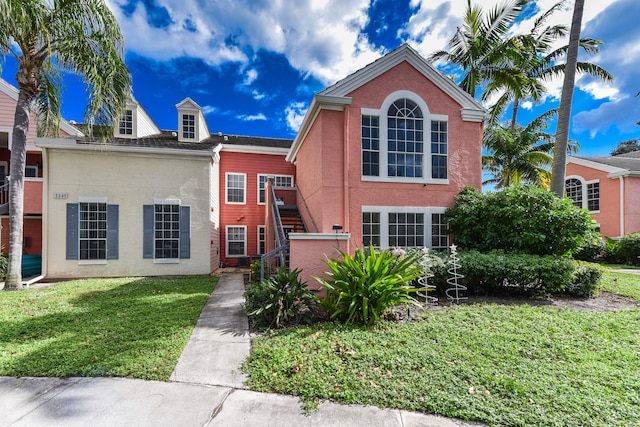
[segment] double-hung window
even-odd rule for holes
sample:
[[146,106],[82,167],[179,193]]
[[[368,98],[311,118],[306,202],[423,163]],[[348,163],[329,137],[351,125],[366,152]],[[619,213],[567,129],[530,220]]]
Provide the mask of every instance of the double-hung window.
[[226,234],[227,248],[226,253],[227,257],[241,257],[247,255],[246,246],[246,226],[226,226]]
[[106,263],[107,259],[118,259],[118,230],[119,212],[118,205],[111,205],[107,204],[106,198],[80,198],[78,203],[71,203],[67,204],[66,260],[77,260],[81,263],[86,264]]
[[178,200],[156,200],[153,205],[143,205],[143,258],[152,258],[160,262],[176,262],[180,259],[190,258],[190,206],[181,206]]
[[590,211],[600,211],[600,193],[599,182],[591,182],[586,184],[587,190],[587,209]]
[[399,247],[405,248],[426,247],[440,250],[448,247],[448,230],[447,225],[443,220],[445,208],[402,207],[394,206],[364,206],[362,213],[362,243],[364,248],[372,244],[378,248]]
[[430,114],[426,105],[417,95],[407,91],[398,91],[384,101],[380,110],[365,108],[361,109],[361,169],[362,179],[367,181],[448,183],[448,116]]
[[246,174],[240,173],[226,173],[226,203],[231,204],[246,204]]
[[273,178],[273,185],[276,187],[293,187],[293,176],[287,175],[276,175],[258,174],[258,204],[264,204],[266,201],[266,187],[268,178]]

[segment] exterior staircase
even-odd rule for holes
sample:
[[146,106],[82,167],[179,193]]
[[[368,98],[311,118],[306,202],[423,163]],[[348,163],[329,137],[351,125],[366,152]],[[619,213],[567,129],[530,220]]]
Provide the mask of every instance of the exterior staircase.
[[286,230],[290,232],[308,232],[307,228],[302,218],[300,211],[296,205],[279,205],[278,208],[280,216],[281,222],[281,226]]

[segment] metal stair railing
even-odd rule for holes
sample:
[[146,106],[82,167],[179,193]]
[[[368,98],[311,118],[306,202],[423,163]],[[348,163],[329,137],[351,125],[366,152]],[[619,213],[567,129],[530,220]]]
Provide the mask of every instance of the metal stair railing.
[[[303,210],[299,209],[300,215],[306,229],[313,233],[317,233],[318,229],[308,207],[305,200],[298,187],[294,186],[296,192],[298,197],[297,198],[301,203],[301,204],[304,209],[304,215]],[[304,218],[307,216],[308,220]]]
[[288,244],[277,205],[276,201],[275,192],[273,185],[269,185],[270,191],[270,204],[273,221],[276,240],[276,248],[266,254],[261,256],[261,269],[260,280],[262,281],[265,277],[265,264],[269,266],[269,271],[273,267],[286,266],[286,253],[288,249]]
[[9,202],[9,183],[8,181],[1,185],[0,188],[0,209],[2,209],[8,206]]

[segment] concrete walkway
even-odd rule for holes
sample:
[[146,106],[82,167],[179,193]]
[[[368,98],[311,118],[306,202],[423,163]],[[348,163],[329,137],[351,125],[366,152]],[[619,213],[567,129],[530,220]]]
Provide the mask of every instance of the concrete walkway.
[[225,273],[212,294],[171,377],[171,382],[162,382],[120,378],[26,378],[0,377],[0,427],[9,426],[89,426],[93,427],[136,426],[267,426],[288,427],[323,426],[409,427],[413,426],[436,427],[477,426],[481,425],[441,417],[399,410],[383,410],[372,406],[344,405],[323,401],[318,410],[310,414],[303,414],[300,400],[296,397],[249,391],[242,384],[247,377],[238,370],[250,351],[248,324],[242,305],[244,288],[243,275]]

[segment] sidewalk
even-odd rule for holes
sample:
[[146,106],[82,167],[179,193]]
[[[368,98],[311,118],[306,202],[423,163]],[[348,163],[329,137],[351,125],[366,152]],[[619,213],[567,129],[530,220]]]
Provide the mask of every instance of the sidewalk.
[[384,427],[388,426],[409,427],[415,426],[436,427],[477,426],[481,425],[425,414],[395,410],[383,410],[373,406],[345,405],[322,401],[318,410],[310,414],[303,414],[300,400],[296,397],[244,390],[243,382],[247,377],[238,370],[250,351],[248,322],[242,306],[244,287],[242,274],[224,274],[210,297],[171,377],[171,382],[162,382],[120,378],[24,378],[0,377],[0,427],[37,426],[89,426],[93,427],[136,426],[266,426],[288,427],[343,426]]

